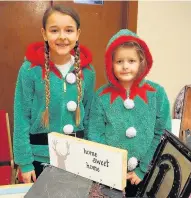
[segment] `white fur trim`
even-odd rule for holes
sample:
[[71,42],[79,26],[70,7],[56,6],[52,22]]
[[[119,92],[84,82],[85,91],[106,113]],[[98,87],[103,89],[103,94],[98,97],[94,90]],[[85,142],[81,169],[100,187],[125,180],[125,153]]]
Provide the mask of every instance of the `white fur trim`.
[[71,112],[76,111],[77,106],[76,102],[72,101],[70,101],[67,103],[67,107],[68,111],[73,111]]
[[135,105],[133,100],[128,98],[124,101],[124,104],[125,108],[129,109],[133,109]]
[[68,124],[69,125],[65,125],[63,128],[64,133],[66,134],[70,134],[74,131],[74,127],[72,125]]
[[127,129],[126,132],[126,136],[130,138],[135,137],[137,132],[135,128],[133,127],[131,127]]
[[132,171],[133,170],[137,167],[138,163],[138,162],[137,158],[133,157],[131,157],[128,161],[128,171]]
[[69,73],[68,75],[67,73],[66,80],[67,82],[71,84],[74,84],[76,81],[76,75],[73,73]]

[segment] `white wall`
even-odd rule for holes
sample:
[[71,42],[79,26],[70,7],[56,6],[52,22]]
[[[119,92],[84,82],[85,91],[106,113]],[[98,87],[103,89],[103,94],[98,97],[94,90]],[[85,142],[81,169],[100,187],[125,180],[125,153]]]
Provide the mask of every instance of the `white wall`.
[[168,95],[169,99],[171,103],[171,109],[172,109],[177,95],[182,87],[187,84],[191,84],[191,2],[186,2],[170,1],[166,2],[162,1],[138,1],[138,16],[137,33],[139,37],[146,41],[149,47],[153,56],[154,62],[153,67],[149,75],[148,74],[148,79],[155,81],[164,86]]

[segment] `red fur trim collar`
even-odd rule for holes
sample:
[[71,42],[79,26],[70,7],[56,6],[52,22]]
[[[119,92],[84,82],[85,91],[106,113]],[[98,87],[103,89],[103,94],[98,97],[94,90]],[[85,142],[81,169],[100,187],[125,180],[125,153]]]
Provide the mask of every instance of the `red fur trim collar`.
[[[45,65],[44,49],[44,43],[42,42],[38,42],[30,45],[29,46],[26,52],[26,57],[31,63],[31,67],[40,66],[42,67],[42,76],[44,80],[45,74],[45,70],[44,63]],[[84,46],[80,45],[80,65],[82,69],[85,68],[92,70],[90,69],[92,68],[88,65],[92,62],[92,56],[90,51]],[[50,71],[60,78],[62,78],[61,74],[57,68],[55,66],[53,62],[49,61],[50,69]],[[74,50],[72,50],[71,54],[74,55]],[[82,76],[83,78],[83,73]]]
[[[156,91],[153,87],[146,83],[141,87],[138,86],[131,89],[129,98],[132,99],[133,99],[137,96],[138,96],[146,103],[148,103],[147,92],[148,91],[154,92]],[[117,97],[121,97],[123,100],[127,99],[127,94],[125,89],[122,91],[114,87],[110,87],[112,86],[106,88],[100,93],[100,97],[101,96],[105,94],[110,93],[110,103],[112,104],[115,100]]]

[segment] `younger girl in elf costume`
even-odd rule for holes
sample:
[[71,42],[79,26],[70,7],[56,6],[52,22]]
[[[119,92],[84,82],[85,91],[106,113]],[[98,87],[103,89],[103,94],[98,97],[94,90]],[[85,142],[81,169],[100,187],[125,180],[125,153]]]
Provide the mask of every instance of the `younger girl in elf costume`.
[[22,173],[23,181],[27,183],[35,180],[43,170],[41,163],[49,163],[49,154],[47,133],[54,131],[71,135],[81,138],[87,137],[87,131],[88,117],[94,90],[95,77],[95,73],[93,68],[90,64],[92,60],[92,56],[88,49],[80,45],[78,41],[80,33],[80,20],[78,14],[70,8],[56,5],[46,10],[43,19],[43,23],[42,34],[45,41],[32,44],[27,48],[25,60],[20,69],[16,85],[14,108],[14,151],[15,163],[19,165]]
[[96,93],[92,103],[88,132],[88,139],[94,141],[115,147],[128,150],[128,166],[126,194],[129,197],[134,197],[136,193],[139,184],[143,178],[148,168],[150,162],[159,143],[164,130],[171,130],[171,122],[169,101],[163,87],[156,83],[145,79],[145,78],[152,66],[152,57],[148,47],[144,41],[139,38],[136,34],[124,28],[111,38],[107,47],[105,56],[106,72],[109,83],[101,87]]

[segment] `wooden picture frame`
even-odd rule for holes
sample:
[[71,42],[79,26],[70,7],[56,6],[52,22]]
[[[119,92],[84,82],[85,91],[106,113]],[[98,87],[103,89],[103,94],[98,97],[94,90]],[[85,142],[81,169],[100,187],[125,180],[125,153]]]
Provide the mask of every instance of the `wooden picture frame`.
[[161,197],[170,198],[188,198],[190,194],[191,184],[191,150],[175,136],[167,131],[166,130],[163,136],[162,135],[161,141],[155,153],[153,160],[150,165],[147,173],[144,178],[143,183],[141,187],[138,192],[136,197],[161,198]]
[[190,140],[190,132],[187,134],[188,131],[191,131],[191,87],[189,86],[185,86],[184,100],[183,105],[182,115],[180,127],[180,131],[179,136],[180,140],[186,144],[188,144],[188,137]]

